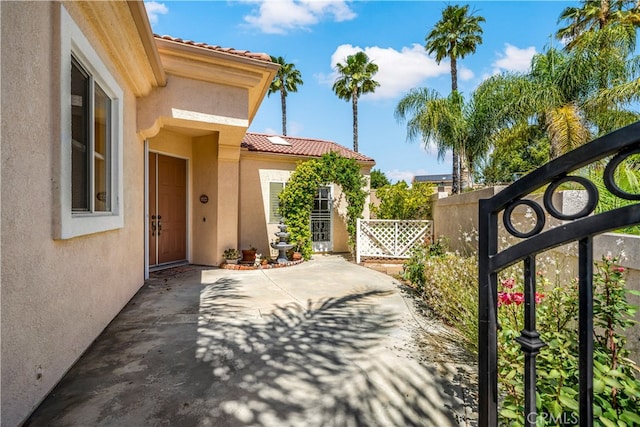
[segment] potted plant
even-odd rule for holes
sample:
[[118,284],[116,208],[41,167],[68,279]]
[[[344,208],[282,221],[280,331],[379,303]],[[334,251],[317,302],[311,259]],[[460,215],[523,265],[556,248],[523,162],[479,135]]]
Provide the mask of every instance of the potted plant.
[[300,241],[299,240],[291,250],[291,252],[289,256],[292,261],[297,261],[301,259],[302,259],[302,255],[300,251],[300,250],[302,246],[302,242]]
[[239,255],[237,249],[233,248],[229,248],[223,251],[223,257],[224,257],[227,264],[237,264]]
[[251,246],[250,247],[249,249],[243,249],[242,252],[242,262],[244,263],[248,263],[252,264],[255,262],[257,250],[255,247]]

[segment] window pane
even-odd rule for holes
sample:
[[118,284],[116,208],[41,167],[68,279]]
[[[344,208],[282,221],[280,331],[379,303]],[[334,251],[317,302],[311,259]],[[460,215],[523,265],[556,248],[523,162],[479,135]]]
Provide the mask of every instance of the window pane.
[[269,223],[276,223],[281,220],[281,216],[279,212],[279,200],[278,196],[282,191],[284,187],[284,184],[280,182],[270,182],[269,185],[270,196],[269,217]]
[[76,62],[72,59],[71,80],[72,142],[72,211],[87,211],[90,209],[89,202],[89,130],[88,126],[89,114],[89,77]]
[[111,109],[111,100],[100,87],[97,83],[94,87],[94,102],[95,106],[94,115],[94,171],[95,211],[111,211],[111,206],[110,172],[110,147],[111,143],[110,139],[111,117],[110,113]]

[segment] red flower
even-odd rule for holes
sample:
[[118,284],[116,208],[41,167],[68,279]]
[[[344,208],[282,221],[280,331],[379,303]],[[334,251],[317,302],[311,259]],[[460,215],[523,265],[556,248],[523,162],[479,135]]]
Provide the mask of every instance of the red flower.
[[524,297],[523,293],[519,292],[517,292],[512,294],[512,301],[517,305],[519,305],[524,302]]
[[508,305],[512,302],[511,299],[511,293],[505,292],[498,292],[498,306],[507,305]]
[[625,268],[623,267],[617,266],[619,267],[615,267],[614,266],[613,271],[621,273],[625,271]]

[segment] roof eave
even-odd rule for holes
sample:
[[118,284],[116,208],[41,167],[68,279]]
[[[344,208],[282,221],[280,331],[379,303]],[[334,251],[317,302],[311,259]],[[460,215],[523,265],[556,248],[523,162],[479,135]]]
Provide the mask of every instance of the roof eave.
[[155,41],[146,10],[143,1],[137,0],[128,0],[127,2],[137,29],[151,68],[155,77],[157,86],[166,86],[166,75],[162,65],[159,53],[156,47]]
[[279,67],[277,63],[236,54],[219,51],[200,46],[167,39],[156,36],[154,38],[163,67],[167,73],[193,79],[243,88],[248,91],[248,114],[249,124],[253,119],[261,103],[266,95],[269,87]]

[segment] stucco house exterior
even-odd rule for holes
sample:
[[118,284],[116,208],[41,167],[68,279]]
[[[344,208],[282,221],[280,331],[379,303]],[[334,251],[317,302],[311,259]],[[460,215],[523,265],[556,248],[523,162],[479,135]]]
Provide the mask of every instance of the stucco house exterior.
[[[310,148],[343,150],[333,143],[286,138],[285,145],[265,146],[268,136],[245,135],[278,68],[266,55],[153,35],[142,1],[0,2],[1,51],[1,252],[1,425],[19,426],[142,285],[150,270],[177,262],[218,265],[226,248],[253,245],[265,253],[276,229],[269,198],[299,161],[319,155]],[[333,251],[343,251],[338,219],[331,231]],[[349,151],[368,174],[374,161]],[[331,199],[340,200],[337,188]]]
[[[356,160],[360,166],[362,175],[368,177],[375,163],[373,159],[330,141],[308,138],[250,133],[245,134],[240,155],[240,228],[239,241],[242,249],[255,246],[259,253],[277,255],[277,251],[269,249],[267,243],[274,240],[280,219],[277,211],[278,201],[277,196],[284,186],[299,162],[319,157],[326,153],[335,152],[344,157]],[[346,222],[346,201],[339,186],[331,184],[319,189],[311,216],[311,225],[313,249],[317,252],[349,252]],[[365,203],[364,217],[369,218],[368,203]],[[245,215],[251,211],[253,215]]]

